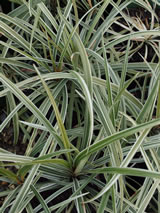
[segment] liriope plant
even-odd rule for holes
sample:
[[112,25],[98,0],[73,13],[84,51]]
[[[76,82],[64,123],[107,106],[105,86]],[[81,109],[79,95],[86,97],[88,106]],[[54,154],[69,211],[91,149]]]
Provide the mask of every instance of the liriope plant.
[[[117,1],[117,4],[107,0],[98,2],[94,5],[90,5],[90,9],[81,17],[77,15],[79,4],[75,1],[68,1],[66,7],[62,9],[57,2],[57,14],[55,18],[42,1],[23,1],[22,5],[7,15],[0,13],[0,30],[5,41],[0,41],[1,49],[0,61],[1,65],[0,81],[1,83],[0,98],[6,98],[10,107],[6,118],[0,125],[0,132],[12,121],[15,135],[13,146],[20,142],[19,146],[27,145],[24,155],[9,152],[4,149],[0,148],[0,180],[9,184],[7,191],[0,192],[0,197],[6,197],[1,207],[0,212],[71,212],[143,212],[151,209],[158,212],[159,208],[158,200],[160,175],[159,170],[159,134],[152,136],[153,129],[160,124],[159,111],[159,63],[154,61],[149,62],[142,56],[144,62],[130,63],[130,59],[134,53],[138,53],[139,47],[135,48],[134,42],[140,38],[143,43],[159,35],[158,29],[133,30],[131,19],[128,20],[123,10],[133,1]],[[121,25],[123,29],[118,33],[114,31],[114,24]],[[140,5],[152,12],[151,8],[143,1],[139,1]],[[22,141],[18,141],[19,132],[23,133]],[[143,163],[144,168],[137,168],[139,163]],[[137,179],[132,177],[140,177],[142,183],[138,183]],[[128,26],[121,22],[122,17]],[[155,48],[155,54],[158,54],[158,48]],[[136,97],[137,90],[141,95]],[[110,10],[106,17],[108,6]],[[15,167],[16,171],[9,169]],[[144,84],[139,83],[144,79]]]

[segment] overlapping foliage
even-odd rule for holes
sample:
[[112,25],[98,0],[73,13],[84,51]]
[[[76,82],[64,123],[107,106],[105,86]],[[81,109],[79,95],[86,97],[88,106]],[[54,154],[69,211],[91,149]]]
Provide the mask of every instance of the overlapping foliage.
[[[1,84],[0,95],[1,100],[6,100],[7,118],[0,124],[0,132],[8,125],[14,129],[14,135],[13,146],[17,145],[22,146],[27,144],[24,155],[9,152],[4,149],[0,149],[0,180],[9,184],[8,190],[0,191],[0,197],[5,197],[0,212],[10,211],[10,213],[21,212],[96,212],[100,213],[105,212],[145,212],[150,209],[157,213],[159,209],[159,184],[160,180],[159,163],[159,134],[152,136],[153,129],[160,125],[159,66],[159,27],[156,14],[149,2],[141,0],[135,2],[150,13],[150,20],[147,25],[140,17],[131,17],[126,8],[134,2],[132,0],[122,1],[93,1],[71,1],[64,2],[63,7],[57,3],[56,13],[52,14],[47,2],[38,0],[33,1],[22,1],[21,5],[7,15],[0,13],[0,32],[3,38],[0,42],[0,80]],[[19,135],[23,135],[23,140],[19,142]],[[143,163],[143,169],[136,168]],[[16,173],[10,168],[16,167]],[[142,177],[140,182],[135,177]],[[149,56],[151,47],[153,55]],[[136,56],[137,61],[131,61]]]

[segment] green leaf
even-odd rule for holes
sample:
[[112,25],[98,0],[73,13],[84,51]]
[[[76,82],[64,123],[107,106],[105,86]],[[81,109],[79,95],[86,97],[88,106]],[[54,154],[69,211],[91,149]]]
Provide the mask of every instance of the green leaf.
[[[73,75],[74,76],[75,76],[77,81],[80,85],[82,89],[85,96],[86,106],[86,110],[87,110],[86,114],[89,116],[86,116],[88,118],[85,118],[85,132],[82,143],[81,144],[81,150],[85,148],[90,146],[92,138],[93,132],[93,125],[94,121],[93,110],[93,106],[92,97],[90,93],[86,83],[82,77],[81,77],[79,73],[71,71],[70,71]],[[88,114],[89,111],[89,115]]]
[[[61,116],[55,101],[49,88],[43,79],[40,73],[35,65],[34,64],[35,69],[37,72],[39,76],[46,91],[50,100],[52,105],[55,112],[56,117],[60,131],[61,131],[62,139],[62,143],[63,141],[64,146],[66,149],[70,149],[71,147],[70,142],[65,129],[63,122],[61,118]],[[68,153],[67,156],[70,166],[71,166],[72,162],[70,153]]]
[[18,183],[19,181],[19,180],[16,174],[15,174],[11,171],[7,169],[3,168],[0,167],[0,175],[4,176],[8,178],[14,182],[14,183]]
[[[73,201],[75,201],[75,200],[84,196],[88,194],[89,193],[83,193],[83,194],[72,197],[69,198],[64,201],[61,202],[51,207],[50,208],[51,211],[53,211],[58,208],[64,205],[68,204]],[[43,210],[41,213],[45,213]]]
[[107,7],[110,2],[110,0],[105,0],[107,1],[104,1],[102,6],[100,7],[102,8],[99,8],[97,13],[93,20],[93,21],[90,27],[89,26],[89,30],[85,40],[85,45],[87,45],[89,40],[90,40],[91,34],[93,33],[94,29],[101,17],[103,13]]
[[[13,144],[16,145],[18,143],[19,131],[19,122],[18,113],[16,112],[13,117],[13,122],[14,136],[14,140]],[[12,93],[10,91],[7,96],[10,109],[11,113],[16,107],[16,104]]]
[[[30,189],[30,185],[33,183],[34,179],[37,175],[38,170],[40,166],[40,164],[37,164],[33,166],[30,171],[22,186],[22,187],[19,192],[12,206],[11,205],[10,213],[14,213],[18,211],[19,207],[21,206],[24,201],[24,200],[27,196]],[[42,152],[41,150],[40,156],[44,155],[47,151],[49,147],[51,144],[50,136],[49,138],[43,147]]]
[[153,115],[150,113],[154,110],[153,106],[158,94],[159,82],[159,76],[158,76],[153,87],[151,92],[147,99],[146,101],[145,99],[145,103],[140,113],[139,112],[139,116],[137,118],[137,123],[144,122],[146,120],[150,119],[151,116],[149,115]]
[[36,197],[39,201],[41,203],[42,207],[45,211],[45,213],[51,213],[51,212],[47,205],[45,201],[41,195],[36,188],[32,185],[30,187],[33,192],[34,193]]
[[93,153],[102,149],[112,143],[116,141],[129,136],[136,133],[141,131],[145,129],[151,128],[155,126],[160,124],[160,119],[155,119],[153,120],[142,124],[136,125],[138,126],[133,127],[123,130],[105,138],[106,139],[101,140],[82,151],[78,154],[74,162],[76,167],[82,162],[80,161],[84,161],[85,158],[90,156]]
[[147,177],[160,179],[160,172],[151,171],[143,169],[126,168],[118,167],[110,167],[106,168],[100,168],[92,170],[89,170],[85,172],[89,173],[87,172],[97,174],[101,173],[116,174],[126,175],[138,177]]
[[20,99],[23,103],[44,125],[45,126],[46,126],[51,135],[56,138],[59,143],[60,146],[62,146],[62,143],[59,137],[55,131],[53,127],[46,117],[43,114],[24,93],[14,84],[7,78],[2,74],[0,72],[0,79],[7,87],[7,88],[11,90],[14,95]]

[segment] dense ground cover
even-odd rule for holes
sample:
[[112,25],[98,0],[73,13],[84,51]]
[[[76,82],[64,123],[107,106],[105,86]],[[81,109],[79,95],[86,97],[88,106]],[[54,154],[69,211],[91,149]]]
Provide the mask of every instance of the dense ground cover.
[[160,208],[159,203],[160,163],[159,156],[160,136],[159,132],[160,118],[159,51],[159,20],[156,2],[140,0],[114,1],[107,0],[103,1],[60,1],[30,0],[28,1],[20,1],[16,8],[7,14],[0,12],[0,108],[0,177],[1,185],[0,194],[1,202],[0,212],[25,212],[29,213],[36,212],[99,212],[124,212],[128,213],[159,212]]

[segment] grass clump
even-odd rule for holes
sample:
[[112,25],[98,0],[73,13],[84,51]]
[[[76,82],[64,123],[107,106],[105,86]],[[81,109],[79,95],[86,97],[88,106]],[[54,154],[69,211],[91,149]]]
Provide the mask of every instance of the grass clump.
[[[12,128],[14,137],[11,142],[13,147],[26,147],[23,153],[13,152],[3,148],[0,149],[0,181],[4,184],[0,193],[0,197],[5,199],[2,203],[0,211],[13,213],[18,212],[99,212],[136,212],[159,211],[159,184],[160,180],[159,165],[159,132],[157,127],[160,123],[159,100],[159,50],[158,45],[159,27],[156,13],[148,2],[139,1],[139,5],[147,11],[151,18],[150,28],[138,17],[136,18],[127,13],[126,9],[133,1],[95,1],[94,5],[90,2],[66,1],[63,6],[57,3],[57,10],[53,15],[46,2],[37,0],[38,1],[25,1],[18,7],[6,15],[0,12],[0,31],[4,39],[0,41],[0,61],[1,67],[0,80],[1,84],[0,99],[7,102],[3,105],[6,117],[2,121],[0,127],[1,133],[7,128]],[[151,47],[153,54],[148,51]]]

